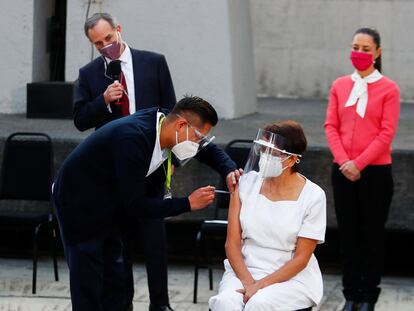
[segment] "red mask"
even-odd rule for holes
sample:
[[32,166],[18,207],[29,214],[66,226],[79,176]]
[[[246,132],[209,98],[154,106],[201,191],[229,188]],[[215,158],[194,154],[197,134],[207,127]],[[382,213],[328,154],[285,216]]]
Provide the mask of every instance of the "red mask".
[[358,71],[364,71],[368,69],[373,63],[373,55],[369,53],[359,52],[355,51],[351,51],[351,53],[350,58],[353,65]]

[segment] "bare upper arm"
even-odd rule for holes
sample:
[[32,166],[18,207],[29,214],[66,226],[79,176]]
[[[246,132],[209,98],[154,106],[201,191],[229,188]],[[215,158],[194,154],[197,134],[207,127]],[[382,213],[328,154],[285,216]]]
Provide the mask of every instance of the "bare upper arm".
[[227,239],[226,243],[232,243],[241,244],[241,231],[240,216],[241,204],[238,187],[237,187],[231,195],[229,206],[228,216]]
[[303,237],[298,237],[297,241],[295,254],[294,257],[297,258],[299,257],[303,259],[306,263],[308,262],[316,247],[318,242],[317,240],[307,238]]

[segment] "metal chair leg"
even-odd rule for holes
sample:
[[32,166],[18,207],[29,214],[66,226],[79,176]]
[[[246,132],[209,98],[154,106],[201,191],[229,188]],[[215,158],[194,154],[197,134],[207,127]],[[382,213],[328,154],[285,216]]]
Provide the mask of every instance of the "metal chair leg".
[[193,303],[196,304],[197,302],[198,282],[199,264],[200,250],[201,246],[200,244],[201,236],[201,232],[198,232],[197,236],[196,237],[195,254],[194,267],[194,279],[193,298]]
[[55,222],[54,221],[51,223],[52,227],[52,241],[53,257],[53,261],[54,271],[55,281],[59,281],[58,267],[57,256],[57,238],[55,226]]
[[210,249],[210,242],[208,238],[208,237],[205,238],[207,253],[208,270],[209,276],[209,289],[212,290],[213,290],[213,282],[212,265],[212,257]]
[[199,269],[197,265],[195,268],[194,282],[193,297],[193,303],[196,304],[197,302],[198,283],[198,271]]
[[212,290],[213,290],[213,279],[212,268],[210,267],[208,268],[209,272],[209,289]]
[[32,294],[36,294],[36,287],[37,275],[37,271],[38,251],[38,236],[40,228],[42,224],[39,224],[39,225],[35,227],[33,241],[33,268],[32,287]]

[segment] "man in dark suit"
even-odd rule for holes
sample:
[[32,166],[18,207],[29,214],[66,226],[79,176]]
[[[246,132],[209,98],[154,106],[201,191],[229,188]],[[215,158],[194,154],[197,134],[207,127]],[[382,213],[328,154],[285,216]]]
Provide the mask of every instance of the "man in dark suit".
[[[74,104],[74,122],[76,127],[82,131],[92,128],[98,128],[111,121],[133,113],[138,110],[153,107],[172,109],[176,102],[174,90],[167,63],[164,56],[156,53],[138,50],[129,47],[121,38],[121,27],[108,13],[96,13],[85,22],[84,30],[87,37],[102,55],[80,69]],[[150,311],[163,310],[169,310],[167,262],[165,228],[164,219],[141,219],[138,229],[142,238],[142,243],[147,271],[150,300]],[[135,237],[137,231],[135,227],[131,232],[125,232],[123,240],[129,246],[124,248],[125,252],[127,283],[127,296],[131,306],[134,293],[134,287],[132,267],[132,256]],[[122,72],[118,81],[114,81],[109,69],[111,61],[120,61]]]
[[64,162],[55,181],[53,188],[53,199],[70,272],[70,280],[72,307],[74,311],[124,311],[127,301],[125,288],[122,234],[123,219],[130,219],[136,222],[145,217],[161,218],[204,208],[214,200],[214,187],[208,186],[197,189],[186,198],[163,198],[165,181],[170,178],[171,154],[182,160],[193,157],[209,165],[225,177],[229,188],[233,189],[240,175],[233,161],[220,149],[211,143],[207,135],[218,119],[216,112],[210,104],[198,97],[184,97],[165,118],[163,111],[156,108],[141,110],[130,116],[110,122],[92,134],[76,147]]

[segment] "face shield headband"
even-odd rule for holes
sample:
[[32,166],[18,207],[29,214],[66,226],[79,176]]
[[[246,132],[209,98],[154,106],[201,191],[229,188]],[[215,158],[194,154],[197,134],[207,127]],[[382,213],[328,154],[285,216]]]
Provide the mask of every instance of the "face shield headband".
[[299,154],[288,151],[289,147],[286,143],[286,141],[283,136],[261,129],[259,129],[250,151],[249,156],[244,169],[244,174],[246,175],[254,172],[263,178],[278,177],[284,170],[282,163],[290,157],[295,156],[299,158],[303,157]]

